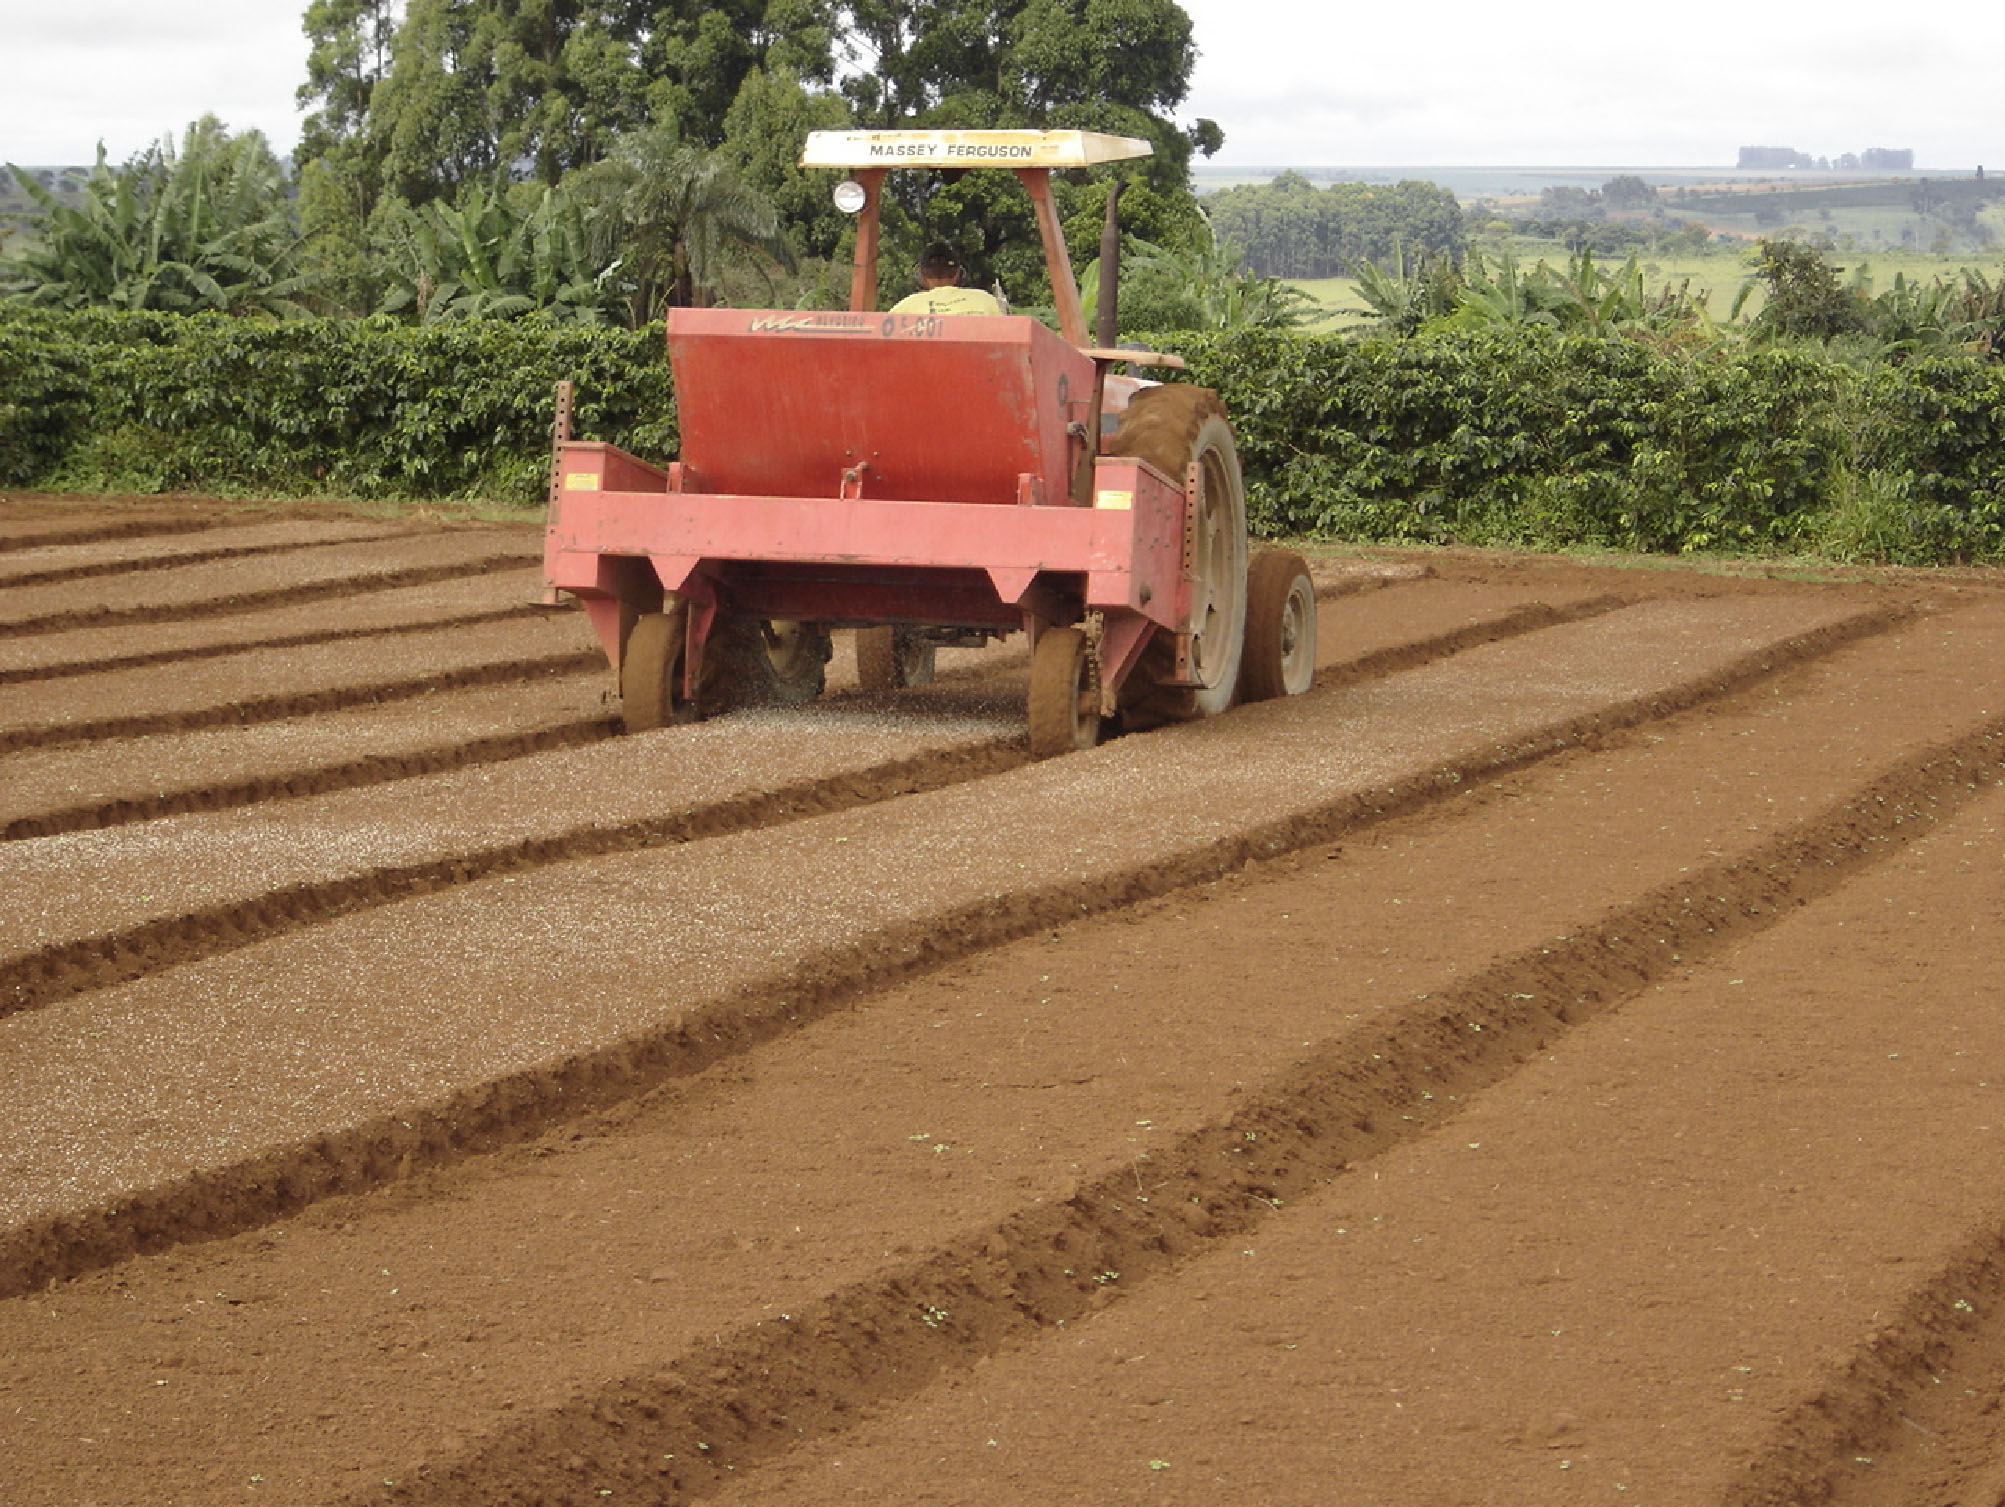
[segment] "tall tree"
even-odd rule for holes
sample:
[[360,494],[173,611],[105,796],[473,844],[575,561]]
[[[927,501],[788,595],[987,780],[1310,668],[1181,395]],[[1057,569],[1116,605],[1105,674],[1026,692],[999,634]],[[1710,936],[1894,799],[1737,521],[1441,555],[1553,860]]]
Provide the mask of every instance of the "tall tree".
[[[840,83],[864,125],[956,128],[1034,127],[1107,131],[1150,140],[1152,157],[1068,177],[1054,189],[1061,217],[1073,218],[1092,182],[1114,175],[1187,200],[1191,152],[1216,150],[1224,137],[1212,121],[1181,129],[1169,114],[1185,97],[1195,54],[1190,18],[1175,0],[851,0],[845,45],[852,67]],[[955,182],[918,174],[898,175],[891,184],[898,211],[887,219],[887,244],[909,260],[925,240],[951,240],[984,283],[994,277],[1020,305],[1045,297],[1038,233],[1020,189],[1001,175],[974,172]],[[1194,236],[1173,249],[1197,249]]]
[[852,0],[848,49],[858,68],[842,80],[863,121],[877,125],[981,123],[986,125],[1109,129],[1147,136],[1159,154],[1150,176],[1182,186],[1192,149],[1215,151],[1223,139],[1214,122],[1201,121],[1189,131],[1178,130],[1167,117],[1184,100],[1196,54],[1190,17],[1175,0]]
[[320,102],[302,144],[303,160],[333,159],[350,143],[384,191],[421,204],[498,171],[555,184],[566,171],[603,157],[618,136],[651,124],[671,124],[684,142],[711,147],[721,140],[725,115],[747,74],[768,64],[805,79],[826,82],[833,76],[834,0],[523,0],[410,0],[392,28],[390,0],[312,0],[304,23],[312,46],[302,103]]
[[[617,141],[660,126],[682,150],[721,150],[746,184],[781,205],[800,252],[835,255],[848,226],[826,208],[826,182],[800,174],[794,162],[805,129],[851,124],[1099,129],[1148,138],[1156,151],[1148,162],[1076,175],[1058,193],[1064,216],[1090,178],[1141,178],[1167,197],[1188,199],[1192,150],[1215,151],[1223,136],[1209,120],[1181,129],[1169,114],[1184,98],[1194,55],[1190,19],[1175,0],[446,0],[408,0],[384,47],[384,26],[397,0],[311,0],[306,26],[314,46],[303,100],[320,102],[303,151],[303,206],[315,265],[351,291],[364,289],[366,235],[381,203],[451,201],[469,184],[536,178],[549,185],[608,156]],[[1034,302],[1037,232],[1015,184],[977,173],[961,184],[901,174],[887,225],[893,267],[942,221],[982,267]],[[1150,227],[1152,235],[1176,241],[1174,216]]]
[[306,82],[297,90],[297,102],[303,107],[319,104],[303,125],[300,159],[315,160],[360,131],[367,119],[374,88],[388,70],[397,21],[395,0],[310,0],[302,24],[310,44]]
[[1756,280],[1767,284],[1766,300],[1750,324],[1754,334],[1763,337],[1806,337],[1821,339],[1865,330],[1871,322],[1869,303],[1860,287],[1841,283],[1838,270],[1815,248],[1795,241],[1765,239],[1759,242],[1753,279],[1737,294],[1732,315],[1737,318]]
[[832,204],[828,174],[799,168],[800,148],[809,130],[840,129],[852,124],[851,108],[843,96],[831,90],[807,88],[796,75],[755,68],[745,79],[725,118],[721,153],[748,186],[767,196],[777,212],[780,226],[799,256],[836,257],[852,222]]

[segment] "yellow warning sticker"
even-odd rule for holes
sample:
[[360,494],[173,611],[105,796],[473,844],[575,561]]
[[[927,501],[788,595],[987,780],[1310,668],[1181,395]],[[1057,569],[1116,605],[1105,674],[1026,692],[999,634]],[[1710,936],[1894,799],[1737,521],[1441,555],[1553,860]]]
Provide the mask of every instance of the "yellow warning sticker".
[[1094,505],[1096,509],[1125,510],[1133,510],[1133,490],[1104,490],[1096,493]]
[[565,474],[563,484],[565,491],[575,490],[594,491],[601,489],[601,477],[596,473],[587,473],[571,472]]

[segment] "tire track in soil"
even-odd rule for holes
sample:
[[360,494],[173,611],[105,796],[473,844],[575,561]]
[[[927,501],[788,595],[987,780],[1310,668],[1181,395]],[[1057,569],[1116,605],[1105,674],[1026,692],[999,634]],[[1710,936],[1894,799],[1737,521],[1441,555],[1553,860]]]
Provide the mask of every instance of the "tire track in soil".
[[533,556],[527,551],[486,554],[462,561],[432,565],[416,565],[279,587],[272,587],[195,601],[123,608],[107,606],[78,607],[0,622],[0,637],[50,633],[88,627],[133,626],[235,615],[262,608],[302,604],[457,579],[469,575],[520,569]]
[[[0,1237],[0,1299],[149,1252],[258,1227],[336,1194],[359,1191],[538,1135],[554,1123],[590,1113],[743,1054],[842,1008],[862,994],[1026,936],[1218,878],[1253,861],[1324,843],[1421,809],[1564,751],[1596,751],[1638,726],[1686,712],[1911,619],[1904,608],[1882,605],[1754,649],[1700,678],[1589,711],[1446,765],[1431,764],[1390,784],[1344,795],[1303,813],[1243,829],[1109,883],[1105,878],[1035,889],[873,932],[796,966],[717,996],[668,1029],[575,1054],[560,1065],[532,1067],[450,1094],[440,1103],[378,1118],[234,1164],[198,1173],[125,1197],[119,1209],[31,1219]],[[225,933],[209,944],[222,953],[253,939]],[[128,964],[114,951],[96,963],[113,971]],[[169,965],[148,960],[131,977]]]
[[[838,1434],[868,1414],[916,1398],[939,1378],[1010,1346],[1037,1343],[1106,1300],[1095,1275],[1116,1270],[1127,1292],[1254,1232],[1275,1210],[1454,1117],[1457,1101],[1503,1081],[1576,1026],[1621,1008],[1653,984],[1712,958],[1836,890],[2005,780],[2005,717],[1991,717],[1967,734],[1903,759],[1839,803],[1726,861],[1654,890],[1593,924],[1507,958],[1309,1057],[1260,1088],[1230,1117],[1187,1133],[1150,1157],[1151,1195],[1140,1201],[1128,1167],[1092,1181],[1060,1204],[1027,1208],[876,1278],[848,1286],[781,1322],[751,1322],[645,1376],[629,1376],[520,1423],[409,1480],[348,1498],[352,1503],[473,1504],[581,1499],[586,1490],[577,1466],[589,1461],[590,1490],[629,1500],[685,1502],[746,1481],[751,1472],[804,1440]],[[2005,1286],[2000,1239],[1984,1239],[1917,1303],[1917,1333],[1938,1332],[1968,1280],[1997,1295]],[[1801,1476],[1773,1468],[1774,1486],[1748,1503],[1804,1502]],[[1829,1399],[1807,1410],[1823,1423]]]

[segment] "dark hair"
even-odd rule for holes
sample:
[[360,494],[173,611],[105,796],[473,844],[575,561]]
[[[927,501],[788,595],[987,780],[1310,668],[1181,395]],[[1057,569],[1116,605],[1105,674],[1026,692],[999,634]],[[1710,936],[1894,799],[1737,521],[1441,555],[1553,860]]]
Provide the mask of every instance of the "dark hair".
[[957,253],[944,243],[934,243],[926,248],[920,260],[919,267],[922,275],[931,278],[950,279],[956,277],[963,270],[963,264]]

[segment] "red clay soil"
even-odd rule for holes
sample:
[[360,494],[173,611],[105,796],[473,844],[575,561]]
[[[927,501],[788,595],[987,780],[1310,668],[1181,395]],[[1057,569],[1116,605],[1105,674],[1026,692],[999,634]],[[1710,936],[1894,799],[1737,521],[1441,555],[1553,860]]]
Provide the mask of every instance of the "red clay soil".
[[6,1503],[1732,1503],[1965,1504],[2005,1502],[2005,1189],[1997,1174],[2005,1125],[2005,593],[1988,573],[1771,576],[1757,569],[1378,552],[1320,559],[1320,671],[1310,694],[1032,765],[1025,757],[1020,652],[946,656],[935,686],[865,698],[839,657],[821,702],[623,738],[578,617],[525,608],[533,526],[368,522],[212,503],[0,501],[0,1446]]

